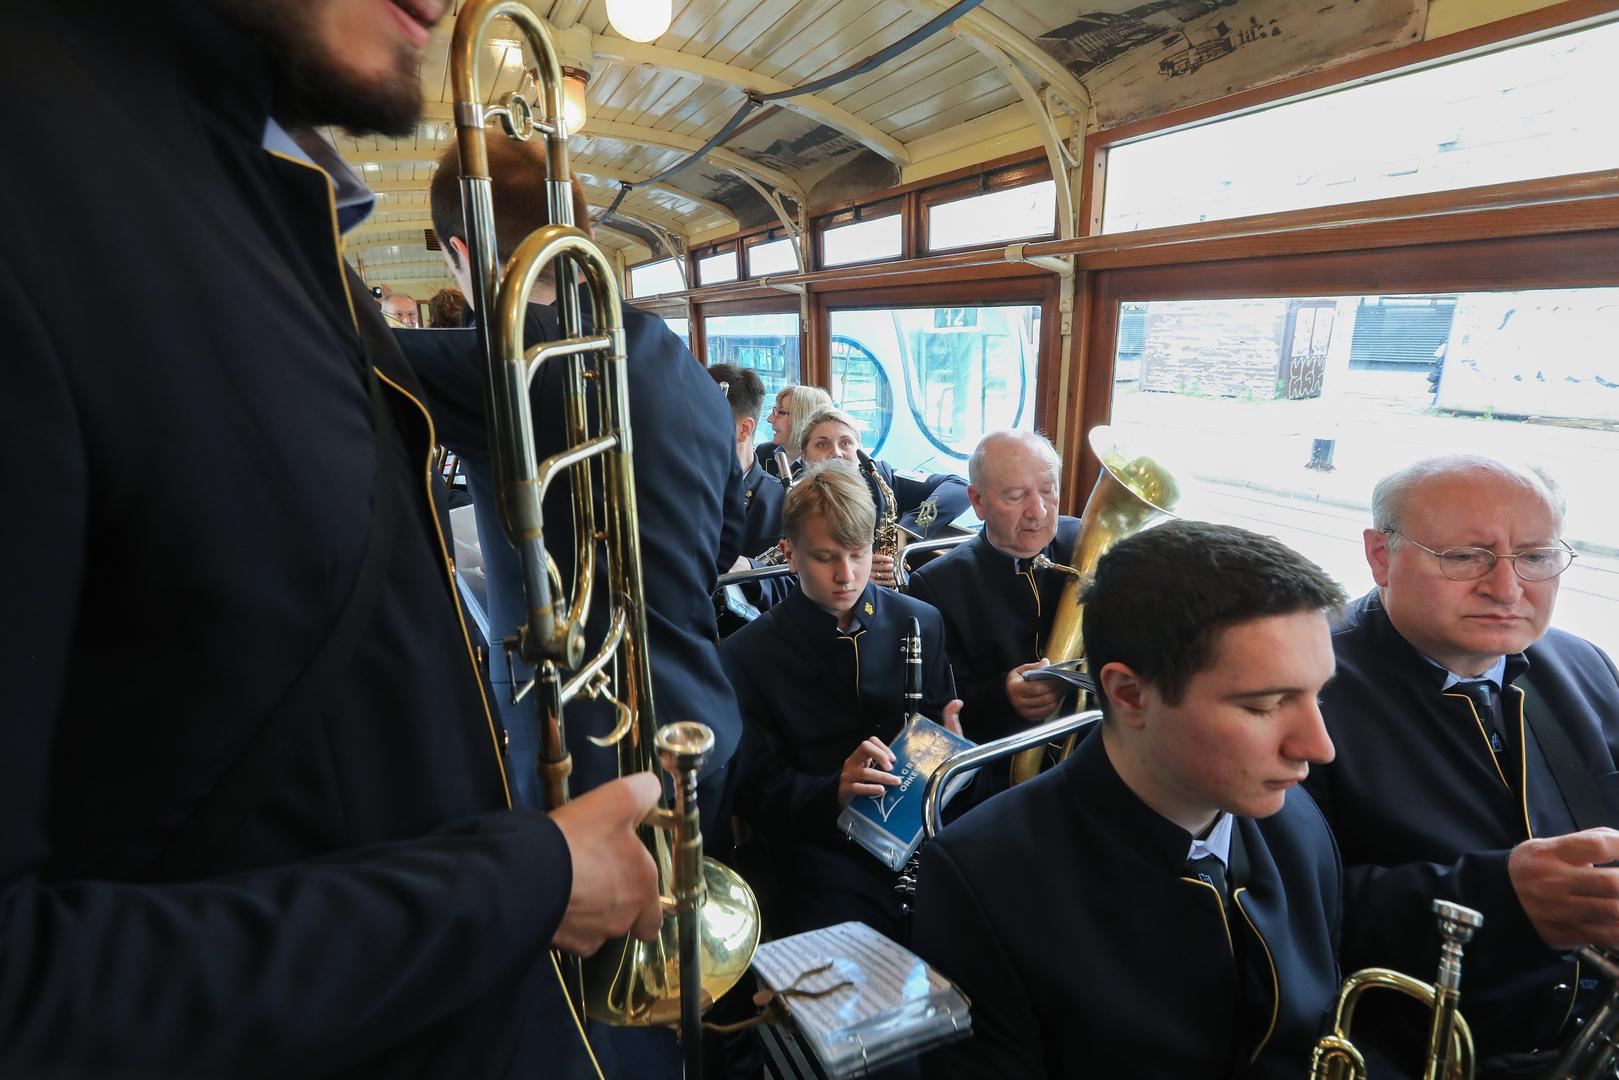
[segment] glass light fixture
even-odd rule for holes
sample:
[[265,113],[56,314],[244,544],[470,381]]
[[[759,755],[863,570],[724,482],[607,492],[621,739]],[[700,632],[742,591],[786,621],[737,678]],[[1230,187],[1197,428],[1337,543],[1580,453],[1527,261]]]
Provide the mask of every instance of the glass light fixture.
[[661,36],[669,29],[672,19],[672,0],[607,0],[607,11],[610,24],[615,31],[624,38],[638,42],[649,42]]
[[585,70],[576,67],[567,66],[563,67],[563,118],[570,133],[577,133],[583,126],[587,116],[586,93],[589,75]]

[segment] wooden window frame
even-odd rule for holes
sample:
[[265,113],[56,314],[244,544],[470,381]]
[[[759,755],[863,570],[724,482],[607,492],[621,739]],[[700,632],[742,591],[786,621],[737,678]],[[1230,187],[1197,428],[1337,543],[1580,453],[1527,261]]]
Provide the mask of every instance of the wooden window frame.
[[929,215],[931,207],[985,194],[1052,180],[1049,160],[1042,158],[1022,162],[933,187],[917,193],[916,228],[917,257],[1002,247],[1012,243],[1053,238],[1057,235],[1057,217],[1054,210],[1050,232],[981,243],[935,248],[929,243]]
[[[814,264],[816,268],[833,269],[893,263],[913,258],[913,215],[908,213],[910,197],[905,195],[894,197],[886,196],[865,202],[813,219],[811,227],[814,251]],[[844,263],[830,268],[825,260],[824,239],[826,231],[861,222],[881,219],[892,216],[899,216],[901,229],[901,250],[896,255],[875,259]]]
[[[780,224],[736,238],[743,271],[741,280],[755,280],[762,276],[752,273],[749,261],[751,249],[766,243],[792,239],[785,227]],[[801,237],[799,241],[802,250],[803,242]]]
[[1111,147],[1342,90],[1355,84],[1374,81],[1569,32],[1605,22],[1619,10],[1619,0],[1565,0],[1551,6],[1421,42],[1386,50],[1377,54],[1089,134],[1085,140],[1078,223],[1080,235],[1102,235],[1101,222],[1105,193],[1107,152]]
[[954,279],[922,283],[893,284],[873,287],[863,282],[856,288],[823,291],[812,294],[809,329],[814,372],[813,384],[825,389],[830,389],[830,319],[833,311],[908,307],[987,306],[1014,304],[1038,304],[1041,308],[1041,338],[1036,344],[1038,357],[1035,375],[1035,429],[1050,431],[1054,396],[1051,392],[1058,376],[1060,333],[1060,289],[1054,275],[1040,274],[973,280]]

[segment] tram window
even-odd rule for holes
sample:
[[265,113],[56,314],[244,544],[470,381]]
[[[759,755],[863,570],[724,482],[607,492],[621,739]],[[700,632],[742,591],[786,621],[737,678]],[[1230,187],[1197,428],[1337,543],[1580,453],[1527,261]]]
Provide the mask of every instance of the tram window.
[[755,277],[767,274],[796,273],[799,269],[795,253],[796,240],[788,238],[751,245],[746,250],[748,276]]
[[665,318],[665,322],[669,329],[690,349],[689,318]]
[[697,265],[699,282],[704,286],[737,280],[738,275],[736,251],[732,250],[698,259]]
[[[785,386],[800,383],[799,316],[796,312],[709,316],[704,321],[708,364],[727,363],[754,369],[764,385],[766,407],[773,405],[776,394]],[[756,444],[771,440],[773,431],[761,415]]]
[[[1040,309],[1037,304],[975,307],[912,307],[880,310],[834,309],[829,313],[833,353],[833,397],[867,423],[861,437],[869,449],[877,439],[879,455],[900,470],[966,473],[967,458],[984,433],[1001,428],[1033,429]],[[840,352],[843,357],[843,388],[838,387]]]
[[822,233],[822,264],[827,267],[892,258],[902,255],[901,216],[896,214],[829,228]]
[[892,426],[893,414],[893,396],[891,382],[877,358],[865,344],[858,340],[835,334],[830,341],[830,392],[832,399],[860,425],[862,447],[875,456],[880,456]]
[[1023,238],[1050,236],[1055,233],[1056,191],[1054,181],[1047,180],[928,206],[928,249],[934,251]]
[[1619,23],[1611,23],[1357,86],[1109,148],[1102,231],[1117,232],[1619,168],[1619,138],[1610,116],[1614,70],[1619,67]]
[[[1139,328],[1127,337],[1123,325],[1132,314],[1121,305],[1112,416],[1129,452],[1161,457],[1182,482],[1181,513],[1270,533],[1312,558],[1357,596],[1373,586],[1361,549],[1373,485],[1379,477],[1418,457],[1444,452],[1478,452],[1527,460],[1545,466],[1562,486],[1569,501],[1564,536],[1581,554],[1563,579],[1556,622],[1611,651],[1619,648],[1619,508],[1611,497],[1612,478],[1619,470],[1619,289],[1608,288],[1404,296],[1359,296],[1133,302]],[[1424,356],[1424,362],[1364,363],[1372,344],[1386,356]],[[1361,331],[1366,319],[1375,323],[1374,341]]]
[[686,289],[686,283],[675,260],[671,258],[634,267],[629,270],[631,296],[640,297],[669,292],[678,292]]

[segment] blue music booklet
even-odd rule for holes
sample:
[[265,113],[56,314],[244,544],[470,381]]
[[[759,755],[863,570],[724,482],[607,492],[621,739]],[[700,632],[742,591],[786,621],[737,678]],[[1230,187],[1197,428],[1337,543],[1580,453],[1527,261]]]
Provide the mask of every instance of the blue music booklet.
[[[900,777],[900,785],[886,789],[882,796],[857,796],[838,817],[838,827],[892,870],[901,871],[923,841],[923,796],[931,775],[952,755],[976,744],[923,717],[914,714],[890,745],[895,757],[893,772]],[[952,779],[944,795],[945,804],[954,797],[973,775],[971,770]]]

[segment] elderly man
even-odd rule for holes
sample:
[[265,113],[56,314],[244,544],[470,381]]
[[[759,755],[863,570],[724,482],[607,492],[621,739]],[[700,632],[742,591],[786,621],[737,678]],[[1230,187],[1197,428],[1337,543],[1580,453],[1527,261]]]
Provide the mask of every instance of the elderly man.
[[380,306],[385,318],[393,325],[413,329],[419,327],[419,307],[414,299],[406,294],[394,292],[381,299]]
[[1048,665],[1042,654],[1065,578],[1057,573],[1035,571],[1030,563],[1039,554],[1064,564],[1072,557],[1080,520],[1056,513],[1061,464],[1053,445],[1043,436],[1030,432],[1001,431],[984,436],[969,459],[968,499],[985,524],[979,536],[918,569],[911,577],[909,593],[938,607],[946,620],[948,650],[964,705],[962,716],[963,732],[979,743],[1011,734],[1051,715],[1061,701],[1060,683],[1025,679],[1025,672]]
[[1473,455],[1421,460],[1379,481],[1373,493],[1373,527],[1364,532],[1365,550],[1377,588],[1351,606],[1334,636],[1339,675],[1323,694],[1322,707],[1339,754],[1337,763],[1311,774],[1310,787],[1337,832],[1346,871],[1345,966],[1387,965],[1428,978],[1439,950],[1428,906],[1433,898],[1451,898],[1484,912],[1485,924],[1467,951],[1463,1001],[1489,1075],[1514,1076],[1514,1057],[1564,1040],[1587,1008],[1579,966],[1560,952],[1583,943],[1619,946],[1619,870],[1602,866],[1619,857],[1614,810],[1619,677],[1611,660],[1591,643],[1549,627],[1562,573],[1574,556],[1561,538],[1563,501],[1548,477]]

